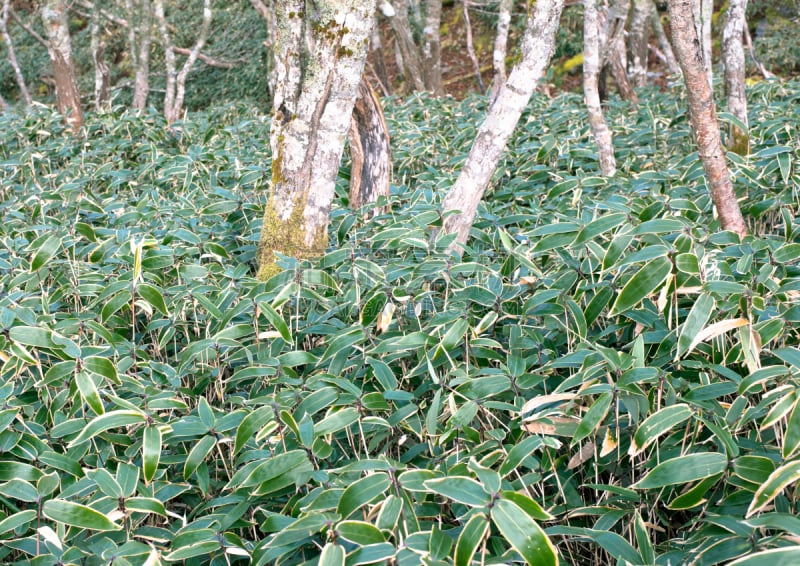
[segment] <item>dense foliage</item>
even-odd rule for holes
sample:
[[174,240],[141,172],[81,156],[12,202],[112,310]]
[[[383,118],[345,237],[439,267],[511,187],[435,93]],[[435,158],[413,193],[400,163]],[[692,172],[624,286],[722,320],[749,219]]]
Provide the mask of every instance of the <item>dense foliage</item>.
[[599,177],[584,113],[577,97],[536,98],[523,118],[461,261],[443,254],[450,236],[437,236],[439,199],[465,157],[486,102],[416,99],[386,105],[393,134],[395,177],[390,212],[371,220],[346,209],[346,168],[331,228],[331,252],[315,263],[284,262],[286,270],[264,284],[252,279],[268,167],[268,121],[245,105],[208,111],[170,128],[156,114],[139,118],[123,112],[88,118],[86,140],[69,137],[57,116],[44,112],[0,116],[0,215],[0,399],[0,561],[10,562],[142,564],[147,558],[190,563],[323,564],[451,564],[528,562],[584,564],[717,564],[762,550],[751,559],[797,561],[800,526],[792,484],[800,477],[800,348],[800,224],[797,219],[800,184],[800,84],[762,84],[750,90],[753,156],[734,161],[735,182],[754,235],[743,242],[717,229],[696,153],[691,155],[684,101],[671,94],[649,93],[638,108],[615,102],[610,111],[621,173],[609,180]]

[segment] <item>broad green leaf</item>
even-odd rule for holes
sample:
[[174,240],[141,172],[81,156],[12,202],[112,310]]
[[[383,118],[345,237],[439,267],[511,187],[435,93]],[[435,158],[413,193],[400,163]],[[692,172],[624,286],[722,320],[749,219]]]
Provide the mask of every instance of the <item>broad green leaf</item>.
[[724,472],[727,468],[728,464],[726,456],[722,453],[709,452],[683,455],[663,462],[652,469],[643,479],[631,486],[637,489],[654,489],[677,484],[683,484],[702,479]]
[[634,525],[634,532],[638,548],[645,564],[654,564],[656,559],[655,552],[646,526],[638,510],[635,512]]
[[145,483],[149,484],[153,479],[157,471],[161,455],[162,441],[162,435],[161,431],[157,425],[150,425],[145,427],[143,433],[142,456],[142,473]]
[[278,332],[286,343],[292,343],[292,337],[289,327],[283,319],[271,305],[263,301],[258,301],[258,307],[259,311],[264,314],[268,321]]
[[424,482],[424,486],[431,491],[449,498],[460,503],[471,506],[483,506],[489,503],[490,499],[490,495],[483,488],[481,484],[471,478],[462,476],[450,476],[442,478],[428,480]]
[[201,541],[176,548],[171,552],[162,557],[169,562],[184,561],[191,558],[203,556],[207,556],[219,550],[221,547],[220,543],[215,541]]
[[116,368],[113,362],[107,358],[96,356],[88,356],[83,359],[84,368],[89,371],[104,377],[113,383],[118,385],[121,384]]
[[9,331],[9,337],[16,342],[27,346],[31,346],[39,348],[55,348],[56,344],[53,340],[53,333],[50,329],[30,326],[14,326]]
[[550,540],[538,524],[513,502],[505,499],[496,500],[491,509],[491,517],[492,521],[504,537],[525,560],[530,566],[544,566],[555,565],[559,563],[558,556]]
[[43,515],[54,521],[70,526],[99,531],[108,531],[119,530],[123,527],[115,523],[104,514],[90,507],[69,501],[57,499],[45,501],[42,509]]
[[543,509],[539,503],[522,493],[511,491],[502,491],[501,498],[511,500],[527,513],[532,519],[542,521],[551,521],[555,517]]
[[12,531],[29,523],[35,520],[37,516],[37,511],[33,509],[20,511],[4,518],[0,523],[0,534],[4,534],[10,531]]
[[330,541],[324,547],[320,556],[318,564],[320,566],[344,566],[345,562],[345,551],[343,547]]
[[697,344],[693,341],[701,331],[716,308],[716,302],[710,294],[701,294],[696,300],[680,331],[676,356],[676,360],[690,352],[690,345]]
[[122,488],[114,477],[105,469],[104,468],[87,471],[87,476],[94,481],[102,493],[116,500],[122,499],[125,495],[123,492]]
[[45,266],[56,254],[60,248],[62,243],[62,238],[54,235],[49,237],[40,245],[31,261],[31,271],[36,271]]
[[234,454],[238,453],[246,443],[254,437],[274,416],[273,407],[265,406],[257,409],[247,415],[241,422],[238,427],[233,450]]
[[156,514],[165,517],[167,516],[166,509],[163,503],[157,499],[148,497],[132,497],[125,499],[125,506],[127,510],[144,513]]
[[36,502],[40,495],[36,487],[28,481],[16,478],[14,478],[0,485],[0,492],[3,496],[22,501],[29,502]]
[[78,388],[84,400],[97,415],[101,415],[105,412],[102,401],[96,386],[91,376],[88,372],[82,371],[77,373],[75,377]]
[[80,433],[68,446],[73,447],[111,429],[116,428],[139,424],[146,422],[147,417],[143,412],[127,409],[122,409],[111,411],[95,417],[82,429]]
[[384,473],[376,473],[366,476],[354,482],[348,486],[342,494],[337,507],[337,513],[343,518],[349,518],[355,511],[371,502],[372,500],[386,492],[390,485],[390,481],[388,475]]
[[788,460],[791,455],[795,453],[800,445],[800,403],[796,403],[790,415],[786,425],[786,429],[783,437],[782,454],[784,460]]
[[662,257],[653,260],[641,267],[625,285],[618,296],[609,314],[614,315],[622,313],[634,307],[646,297],[656,291],[664,282],[671,272],[672,264],[668,258]]
[[659,411],[649,416],[639,427],[634,435],[629,451],[629,455],[633,457],[639,454],[662,435],[668,432],[691,417],[692,411],[690,407],[686,404],[678,404],[665,407]]
[[711,488],[716,485],[722,475],[717,474],[704,479],[699,482],[689,490],[674,498],[667,506],[671,510],[685,510],[693,508],[706,502],[707,500],[706,495]]
[[800,369],[800,349],[793,347],[786,347],[773,350],[772,353],[795,368]]
[[209,453],[216,444],[216,438],[212,435],[206,435],[199,440],[192,448],[186,458],[183,471],[184,479],[188,480],[189,478],[205,460]]
[[347,427],[358,421],[359,415],[357,409],[350,407],[331,413],[314,426],[315,436],[319,437],[334,433]]
[[614,397],[612,392],[608,391],[598,396],[598,397],[586,413],[576,429],[575,434],[571,442],[572,447],[588,436],[596,432],[598,428],[603,422],[608,412]]
[[462,530],[457,540],[454,555],[454,560],[455,566],[468,566],[472,563],[472,559],[478,547],[481,543],[489,530],[490,523],[486,517],[482,514],[474,514],[469,520]]
[[382,532],[377,527],[370,523],[363,521],[342,521],[337,524],[335,528],[337,535],[349,541],[362,546],[386,542]]
[[146,283],[140,283],[136,288],[137,293],[148,303],[162,314],[165,316],[169,316],[169,312],[167,308],[166,303],[160,290],[154,286]]
[[346,566],[354,566],[383,563],[391,558],[395,555],[396,551],[395,547],[389,543],[381,543],[362,546],[350,553],[346,559]]
[[728,563],[728,566],[795,566],[800,563],[800,546],[792,546],[765,550],[748,555]]
[[794,461],[782,465],[772,472],[763,484],[757,490],[749,506],[745,516],[749,517],[763,510],[784,488],[800,479],[800,461]]

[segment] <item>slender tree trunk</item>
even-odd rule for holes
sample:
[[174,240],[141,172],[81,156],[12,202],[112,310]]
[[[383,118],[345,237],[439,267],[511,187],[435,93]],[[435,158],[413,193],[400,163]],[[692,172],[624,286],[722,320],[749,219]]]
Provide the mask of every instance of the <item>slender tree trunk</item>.
[[649,50],[650,15],[654,8],[651,0],[634,0],[629,29],[629,75],[633,86],[639,88],[644,87],[647,83],[648,56]]
[[83,125],[83,116],[80,101],[80,97],[77,85],[75,68],[73,63],[71,44],[67,20],[66,6],[62,0],[46,0],[42,7],[42,19],[48,38],[48,48],[55,78],[57,105],[60,113],[65,114],[67,123],[73,132],[77,134]]
[[[747,106],[745,91],[745,57],[743,43],[747,0],[730,0],[726,24],[723,31],[723,55],[725,87],[727,98],[727,108],[729,112],[742,122],[746,126],[748,125]],[[741,129],[737,126],[731,123],[729,133],[727,147],[744,156],[749,153],[749,132]]]
[[[272,186],[264,217],[259,249],[259,278],[266,279],[277,271],[277,253],[299,258],[318,256],[327,248],[329,216],[339,165],[352,113],[365,63],[376,0],[352,0],[346,4],[328,0],[318,1],[320,19],[307,29],[303,18],[289,16],[304,13],[305,0],[284,0],[284,9],[278,12],[277,46],[279,62],[270,139],[272,151]],[[307,52],[304,43],[308,38],[312,47]]]
[[443,90],[441,70],[441,60],[440,35],[442,4],[442,0],[425,0],[424,4],[425,16],[423,33],[422,50],[423,75],[426,89],[438,96],[443,94]]
[[522,59],[513,69],[497,97],[491,106],[457,180],[443,201],[442,208],[446,215],[442,229],[446,233],[456,233],[457,237],[449,250],[459,252],[459,245],[466,242],[480,201],[489,183],[507,143],[539,80],[542,76],[553,53],[560,14],[563,8],[563,0],[537,0],[533,14],[529,16],[521,46]]
[[[359,209],[369,203],[376,203],[381,196],[388,197],[390,193],[391,161],[391,150],[388,129],[382,109],[375,93],[366,79],[362,77],[352,115],[349,133],[350,151],[352,161],[349,198],[352,209]],[[375,208],[376,214],[384,209]]]
[[602,52],[603,65],[608,67],[613,77],[620,95],[623,99],[638,102],[638,98],[628,79],[626,65],[626,53],[624,32],[630,5],[630,0],[613,0],[608,10],[607,15],[604,35],[606,39]]
[[702,50],[702,55],[708,82],[713,92],[712,44],[711,31],[711,27],[713,12],[713,0],[693,0],[692,6],[694,17],[694,23],[697,35],[700,39]]
[[650,13],[651,22],[653,31],[659,46],[665,58],[669,73],[673,75],[680,75],[681,71],[676,59],[671,45],[665,33],[660,14],[654,5]]
[[8,20],[10,9],[10,0],[3,0],[2,11],[0,11],[0,38],[6,46],[8,59],[14,72],[15,78],[20,94],[26,105],[32,104],[32,99],[27,88],[25,80],[17,60],[13,43],[7,27]]
[[203,0],[203,15],[195,44],[179,72],[177,70],[175,51],[168,29],[162,0],[155,0],[154,12],[158,25],[165,54],[167,77],[164,101],[164,115],[169,124],[181,118],[185,93],[185,85],[188,75],[197,59],[208,36],[212,17],[211,0]]
[[500,0],[497,27],[494,44],[493,53],[493,64],[494,76],[490,98],[493,102],[506,80],[506,67],[507,47],[511,18],[511,12],[513,5],[513,0]]
[[262,17],[264,19],[267,33],[267,37],[264,43],[267,53],[267,62],[265,71],[268,77],[268,86],[270,97],[273,97],[275,88],[277,60],[274,39],[277,36],[275,6],[273,1],[267,3],[262,0],[250,0],[251,4]]
[[370,40],[370,45],[369,50],[374,71],[385,95],[389,95],[392,91],[392,87],[389,75],[386,66],[383,54],[381,35],[376,14],[376,20],[373,24],[373,29]]
[[393,5],[395,13],[391,20],[392,27],[395,34],[396,46],[402,60],[402,66],[406,82],[406,88],[411,90],[422,91],[426,88],[422,67],[422,61],[414,40],[409,19],[409,0],[394,0]]
[[758,58],[755,52],[751,36],[747,24],[744,27],[744,39],[752,60],[759,72],[765,79],[775,79],[776,75],[765,68],[765,67]]
[[485,93],[485,86],[482,79],[480,65],[474,49],[471,23],[469,13],[468,0],[462,0],[463,12],[466,30],[466,46],[468,55],[472,63],[476,77],[476,81],[479,89],[482,94]]
[[585,102],[587,107],[592,134],[598,146],[599,161],[601,173],[605,176],[613,176],[616,171],[616,166],[611,133],[604,119],[598,88],[600,54],[600,28],[596,0],[584,0],[584,48],[583,83]]
[[110,74],[109,69],[104,57],[105,51],[105,43],[101,34],[100,12],[96,10],[92,12],[91,29],[91,48],[95,71],[95,109],[99,112],[106,110],[108,106],[108,98]]
[[747,229],[736,198],[725,159],[725,155],[721,142],[718,122],[712,92],[706,71],[699,37],[693,21],[692,0],[669,0],[668,4],[675,52],[682,70],[689,101],[689,112],[692,126],[708,183],[710,195],[719,215],[722,229],[734,231],[742,238],[747,234]]
[[130,9],[129,16],[129,33],[133,36],[132,51],[135,71],[134,86],[134,92],[132,106],[135,110],[145,110],[149,93],[149,71],[150,51],[152,40],[152,23],[153,9],[150,0],[136,0],[135,9],[129,0],[128,4]]

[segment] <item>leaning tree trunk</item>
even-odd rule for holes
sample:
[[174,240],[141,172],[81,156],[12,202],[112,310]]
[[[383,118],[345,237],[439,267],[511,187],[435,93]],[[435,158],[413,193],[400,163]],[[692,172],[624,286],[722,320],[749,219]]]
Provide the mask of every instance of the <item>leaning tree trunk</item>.
[[616,163],[613,149],[612,136],[604,118],[599,94],[598,85],[600,62],[600,30],[596,0],[584,0],[584,48],[583,83],[585,102],[587,107],[592,134],[598,146],[599,161],[601,173],[605,176],[613,176],[616,171]]
[[679,75],[681,71],[676,59],[671,45],[666,35],[660,15],[654,4],[650,12],[652,29],[661,50],[664,56],[670,74],[675,75]]
[[464,165],[455,183],[448,193],[442,204],[443,211],[447,214],[443,224],[443,232],[458,234],[449,251],[460,253],[459,244],[465,244],[480,201],[489,183],[507,143],[538,82],[547,66],[554,50],[556,33],[564,0],[538,0],[535,5],[534,14],[528,18],[521,48],[522,58],[510,73],[508,79],[490,108]]
[[[284,9],[278,12],[278,35],[276,42],[279,61],[270,139],[272,154],[272,184],[264,218],[259,247],[259,277],[264,280],[278,271],[277,253],[300,258],[322,255],[327,247],[329,215],[341,158],[349,124],[365,63],[376,0],[352,0],[346,3],[335,0],[318,1],[320,19],[306,29],[311,35],[305,35],[306,23],[303,18],[291,16],[304,13],[304,0],[284,0]],[[306,50],[306,40],[310,40],[310,50]]]
[[650,14],[654,7],[651,0],[634,0],[629,29],[629,76],[634,87],[640,88],[647,85],[647,68],[649,48]]
[[693,21],[692,0],[669,0],[668,5],[675,51],[684,76],[689,102],[689,113],[699,152],[708,182],[710,195],[719,215],[722,229],[734,231],[742,238],[747,234],[747,229],[738,204],[725,159],[725,155],[721,142],[718,122],[712,92],[704,64],[700,41]]
[[500,0],[496,33],[494,42],[493,53],[493,65],[494,75],[490,98],[491,102],[495,99],[506,80],[506,63],[508,38],[511,19],[511,11],[513,7],[513,0]]
[[[351,119],[349,134],[350,152],[352,161],[349,194],[350,206],[354,209],[359,209],[370,203],[376,203],[381,196],[388,197],[390,193],[391,161],[391,151],[388,127],[380,104],[375,93],[366,79],[362,77]],[[375,213],[380,212],[384,208],[376,208]]]
[[[745,94],[745,57],[743,43],[747,0],[730,0],[726,24],[723,31],[723,52],[724,76],[728,111],[747,127],[748,123],[747,108],[747,102]],[[747,155],[749,151],[749,133],[734,124],[730,124],[727,146],[741,155]]]
[[71,43],[67,20],[67,9],[63,0],[46,0],[42,7],[42,19],[48,38],[48,50],[52,65],[55,80],[57,105],[60,113],[65,114],[67,123],[74,133],[78,133],[83,125],[83,117],[72,54]]
[[10,0],[3,0],[2,11],[0,11],[0,37],[6,46],[8,59],[12,67],[20,94],[26,105],[32,104],[32,99],[27,88],[25,80],[17,60],[12,40],[7,27],[8,19],[10,8]]

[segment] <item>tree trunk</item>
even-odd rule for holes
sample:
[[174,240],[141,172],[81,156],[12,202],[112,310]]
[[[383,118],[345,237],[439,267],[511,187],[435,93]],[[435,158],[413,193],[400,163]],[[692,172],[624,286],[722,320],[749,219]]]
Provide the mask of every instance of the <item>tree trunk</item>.
[[72,55],[71,44],[67,20],[67,11],[63,0],[46,0],[42,6],[42,19],[48,38],[48,50],[52,65],[55,80],[57,104],[59,112],[65,115],[67,123],[73,132],[77,134],[83,125],[83,118]]
[[134,92],[132,106],[136,110],[141,111],[146,108],[149,91],[149,69],[150,49],[152,41],[152,20],[153,10],[150,0],[136,0],[135,9],[130,0],[127,3],[129,7],[129,33],[132,38],[131,52],[133,56],[135,74],[134,83]]
[[493,102],[506,80],[506,62],[508,37],[511,19],[511,12],[513,5],[513,0],[500,0],[497,27],[494,44],[493,53],[493,64],[494,76],[490,98]]
[[654,8],[651,0],[634,0],[629,29],[629,76],[634,87],[640,88],[646,86],[647,82],[648,57],[649,49],[650,15]]
[[712,92],[704,64],[704,60],[700,41],[693,21],[692,0],[669,0],[668,6],[669,10],[674,48],[683,73],[688,95],[690,119],[709,186],[709,191],[719,216],[722,229],[734,231],[742,238],[747,234],[747,229],[739,207],[729,174],[722,145]]
[[442,229],[446,233],[456,233],[457,237],[449,249],[460,254],[459,245],[466,243],[479,203],[489,183],[507,143],[540,78],[548,64],[555,45],[555,37],[564,0],[538,0],[535,5],[533,15],[528,18],[521,48],[522,59],[512,70],[508,79],[490,108],[458,178],[441,205],[446,216]]
[[[350,151],[352,161],[349,198],[351,208],[358,209],[370,203],[376,203],[381,196],[388,197],[390,193],[391,161],[391,150],[388,129],[382,109],[375,93],[366,79],[362,78],[352,115],[349,133]],[[379,213],[383,209],[375,208],[375,214]]]
[[425,17],[423,33],[422,50],[423,75],[426,89],[438,96],[443,95],[443,90],[441,70],[440,35],[442,4],[442,0],[424,0]]
[[389,75],[386,66],[383,54],[381,35],[376,14],[376,20],[373,24],[373,30],[370,39],[370,45],[369,49],[372,63],[375,74],[379,82],[384,95],[390,95],[392,91],[392,87]]
[[92,12],[91,29],[91,48],[95,71],[95,110],[99,112],[105,111],[108,106],[108,98],[110,74],[109,69],[104,57],[105,49],[105,43],[101,35],[102,31],[101,28],[99,11]]
[[485,94],[485,86],[483,82],[479,61],[474,50],[471,23],[469,13],[469,9],[468,0],[462,0],[463,13],[465,22],[466,34],[466,47],[468,55],[472,63],[475,74],[478,87],[481,94]]
[[[748,125],[747,104],[745,93],[745,58],[743,41],[747,0],[730,0],[726,24],[723,31],[723,55],[725,87],[727,98],[727,108],[729,112],[742,122],[746,126]],[[727,143],[729,148],[741,155],[747,155],[749,151],[749,136],[748,132],[731,123]]]
[[168,123],[172,123],[179,119],[183,111],[183,105],[185,94],[185,85],[187,77],[197,59],[208,36],[212,17],[211,0],[203,0],[203,16],[195,44],[191,50],[179,73],[177,69],[175,51],[168,29],[162,0],[155,0],[154,13],[158,24],[165,55],[167,77],[164,101],[164,114]]
[[409,19],[409,0],[395,0],[393,4],[394,12],[391,22],[396,39],[396,46],[402,60],[402,66],[405,78],[407,90],[425,91],[425,80],[422,69],[422,61],[414,40]]
[[613,0],[608,10],[604,31],[605,42],[602,52],[602,64],[608,67],[613,77],[620,95],[623,99],[638,102],[638,98],[628,79],[626,65],[626,53],[624,32],[630,5],[630,0]]
[[[279,270],[276,262],[278,253],[300,258],[322,255],[327,247],[329,217],[338,171],[351,116],[365,63],[376,0],[352,0],[346,4],[332,0],[320,0],[314,26],[306,27],[304,0],[285,0],[282,10],[277,13],[279,34],[276,42],[279,62],[270,139],[272,154],[272,185],[263,223],[259,248],[259,278],[266,279]],[[306,39],[310,40],[309,51],[304,44]]]
[[262,17],[264,19],[267,33],[267,37],[264,43],[267,53],[267,61],[265,71],[268,77],[268,86],[270,97],[273,97],[275,88],[277,60],[274,42],[277,33],[275,19],[276,21],[275,7],[274,2],[269,2],[269,5],[262,0],[250,0],[251,4]]
[[671,45],[665,33],[660,14],[654,5],[650,15],[653,32],[661,50],[664,55],[669,73],[673,75],[680,75],[681,71],[676,59]]
[[596,0],[584,0],[584,48],[583,83],[585,102],[587,107],[592,134],[598,146],[599,161],[601,173],[605,176],[613,176],[616,171],[616,166],[611,133],[604,119],[598,88],[600,54],[600,31]]
[[692,8],[694,16],[694,23],[697,35],[700,39],[700,43],[702,47],[702,55],[708,82],[713,92],[712,46],[711,27],[713,12],[713,0],[693,0],[692,4]]
[[2,11],[0,11],[0,37],[6,46],[8,59],[14,72],[15,78],[20,94],[26,105],[32,104],[32,99],[27,88],[25,80],[17,60],[13,43],[7,27],[10,8],[10,0],[3,0]]
[[4,111],[8,109],[8,104],[7,102],[2,95],[1,93],[0,95],[0,111]]

